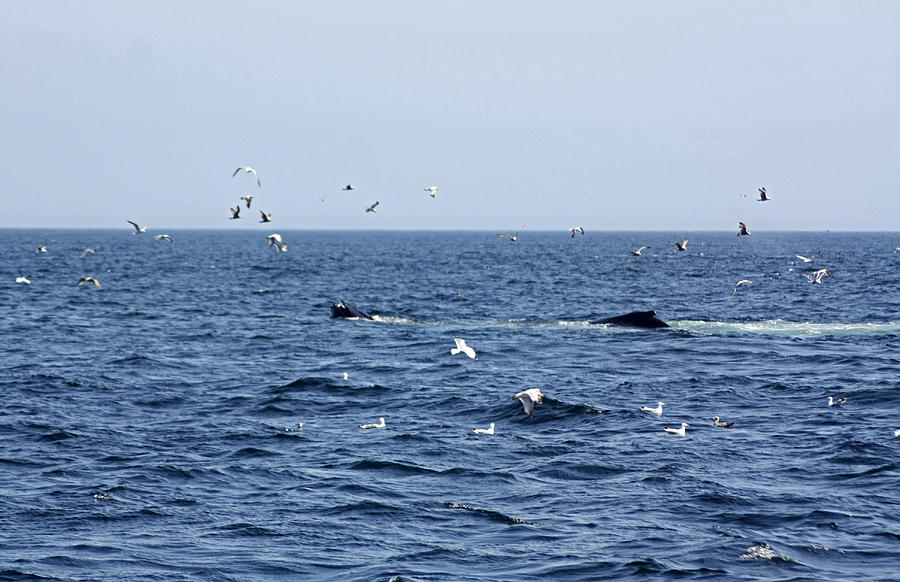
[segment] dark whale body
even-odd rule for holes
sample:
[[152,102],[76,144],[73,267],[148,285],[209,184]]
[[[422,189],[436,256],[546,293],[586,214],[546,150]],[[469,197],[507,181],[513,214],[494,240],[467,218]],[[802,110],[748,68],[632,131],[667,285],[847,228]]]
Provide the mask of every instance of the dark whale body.
[[358,318],[372,320],[373,318],[369,315],[361,310],[351,303],[342,300],[335,304],[331,304],[332,318]]
[[656,311],[643,311],[641,312],[632,312],[627,314],[605,318],[591,322],[595,324],[602,324],[626,326],[642,328],[664,328],[670,325],[655,317]]

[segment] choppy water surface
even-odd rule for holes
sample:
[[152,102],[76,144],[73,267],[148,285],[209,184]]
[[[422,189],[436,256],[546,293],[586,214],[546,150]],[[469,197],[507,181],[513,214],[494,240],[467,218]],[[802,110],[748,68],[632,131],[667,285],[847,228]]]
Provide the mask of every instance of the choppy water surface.
[[[4,330],[0,387],[0,579],[111,580],[576,580],[669,578],[747,580],[896,580],[900,558],[900,439],[892,435],[900,425],[900,235],[845,233],[612,233],[522,232],[516,244],[488,233],[281,232],[291,247],[283,255],[266,246],[265,232],[174,231],[171,244],[123,231],[1,230],[0,322]],[[673,328],[647,331],[591,325],[595,318],[651,308]],[[342,297],[377,316],[375,321],[332,320],[328,306]],[[538,386],[547,397],[530,420],[512,393]],[[457,335],[478,351],[478,360],[449,353]],[[814,286],[801,276],[826,265],[833,276]],[[638,410],[661,400],[667,402],[661,418]],[[74,284],[86,274],[99,278],[103,288]],[[843,408],[828,408],[829,394],[849,398]],[[359,426],[385,417],[386,429],[361,430]],[[736,423],[729,429],[713,428],[713,415]],[[662,430],[690,423],[683,439]],[[666,243],[690,237],[686,253]],[[495,435],[472,433],[494,422]],[[627,251],[650,244],[641,258]],[[85,247],[102,248],[80,260]],[[808,265],[794,255],[816,256]]]

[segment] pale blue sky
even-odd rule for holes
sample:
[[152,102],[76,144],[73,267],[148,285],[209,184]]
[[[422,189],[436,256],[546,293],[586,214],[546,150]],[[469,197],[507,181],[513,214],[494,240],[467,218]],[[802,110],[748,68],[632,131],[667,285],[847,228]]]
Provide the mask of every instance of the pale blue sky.
[[[324,228],[464,229],[564,229],[579,224],[590,230],[732,230],[743,220],[753,232],[769,230],[900,230],[900,2],[757,1],[533,2],[62,2],[5,0],[0,21],[0,152],[3,158],[1,227],[127,227],[126,218],[147,225],[151,231],[179,228],[293,229]],[[257,196],[243,221],[229,221],[229,209],[247,192]],[[231,174],[242,164],[259,169],[262,188],[249,176]],[[257,206],[274,215],[272,225],[258,225]],[[773,201],[756,203],[756,187],[765,185]],[[434,200],[422,189],[431,184],[441,188]],[[362,210],[379,199],[377,216]]]

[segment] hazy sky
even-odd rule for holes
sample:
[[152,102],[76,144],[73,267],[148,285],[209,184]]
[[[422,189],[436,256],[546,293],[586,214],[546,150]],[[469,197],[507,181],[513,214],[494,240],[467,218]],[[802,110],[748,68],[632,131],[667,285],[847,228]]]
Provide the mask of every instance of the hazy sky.
[[[587,229],[732,230],[743,220],[751,230],[900,229],[900,1],[854,1],[448,2],[3,1],[0,23],[0,152],[6,163],[0,181],[0,227],[128,227],[128,218],[157,231],[166,228],[306,229],[313,228],[470,229],[563,229],[580,224]],[[242,221],[229,221],[230,211],[247,192],[257,197]],[[259,169],[261,189],[250,175],[231,176],[243,164]],[[274,215],[272,225],[259,225],[257,206]],[[758,186],[767,186],[772,202],[755,202]],[[434,200],[422,189],[432,184],[441,188]],[[379,200],[378,214],[365,214],[364,207]]]

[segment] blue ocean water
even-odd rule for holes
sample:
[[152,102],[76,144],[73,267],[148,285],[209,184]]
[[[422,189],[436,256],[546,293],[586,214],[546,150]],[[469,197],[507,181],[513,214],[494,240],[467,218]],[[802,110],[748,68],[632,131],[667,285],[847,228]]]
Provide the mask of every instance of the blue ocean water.
[[[16,230],[0,230],[0,319],[6,339],[0,353],[0,580],[626,580],[667,579],[766,580],[897,580],[900,576],[900,437],[900,262],[899,233],[640,233],[523,232],[515,243],[486,232],[282,232],[290,250],[279,254],[266,245],[266,232],[172,231],[172,243],[123,230]],[[637,330],[590,324],[600,317],[652,308],[671,329]],[[343,298],[376,316],[374,321],[330,319],[329,305]],[[537,386],[546,396],[530,420],[512,393]],[[477,360],[449,353],[458,335],[478,352]],[[827,266],[832,275],[813,285],[801,275]],[[639,410],[662,400],[667,403],[661,418]],[[669,436],[662,429],[690,423],[685,437]],[[385,429],[359,429],[359,425],[385,417]],[[847,397],[844,407],[828,408],[828,395]],[[103,287],[75,284],[86,275],[97,277]],[[713,416],[736,423],[729,429],[713,428]],[[667,243],[689,237],[685,253]],[[494,422],[495,435],[472,433]],[[650,244],[639,258],[627,251]]]

